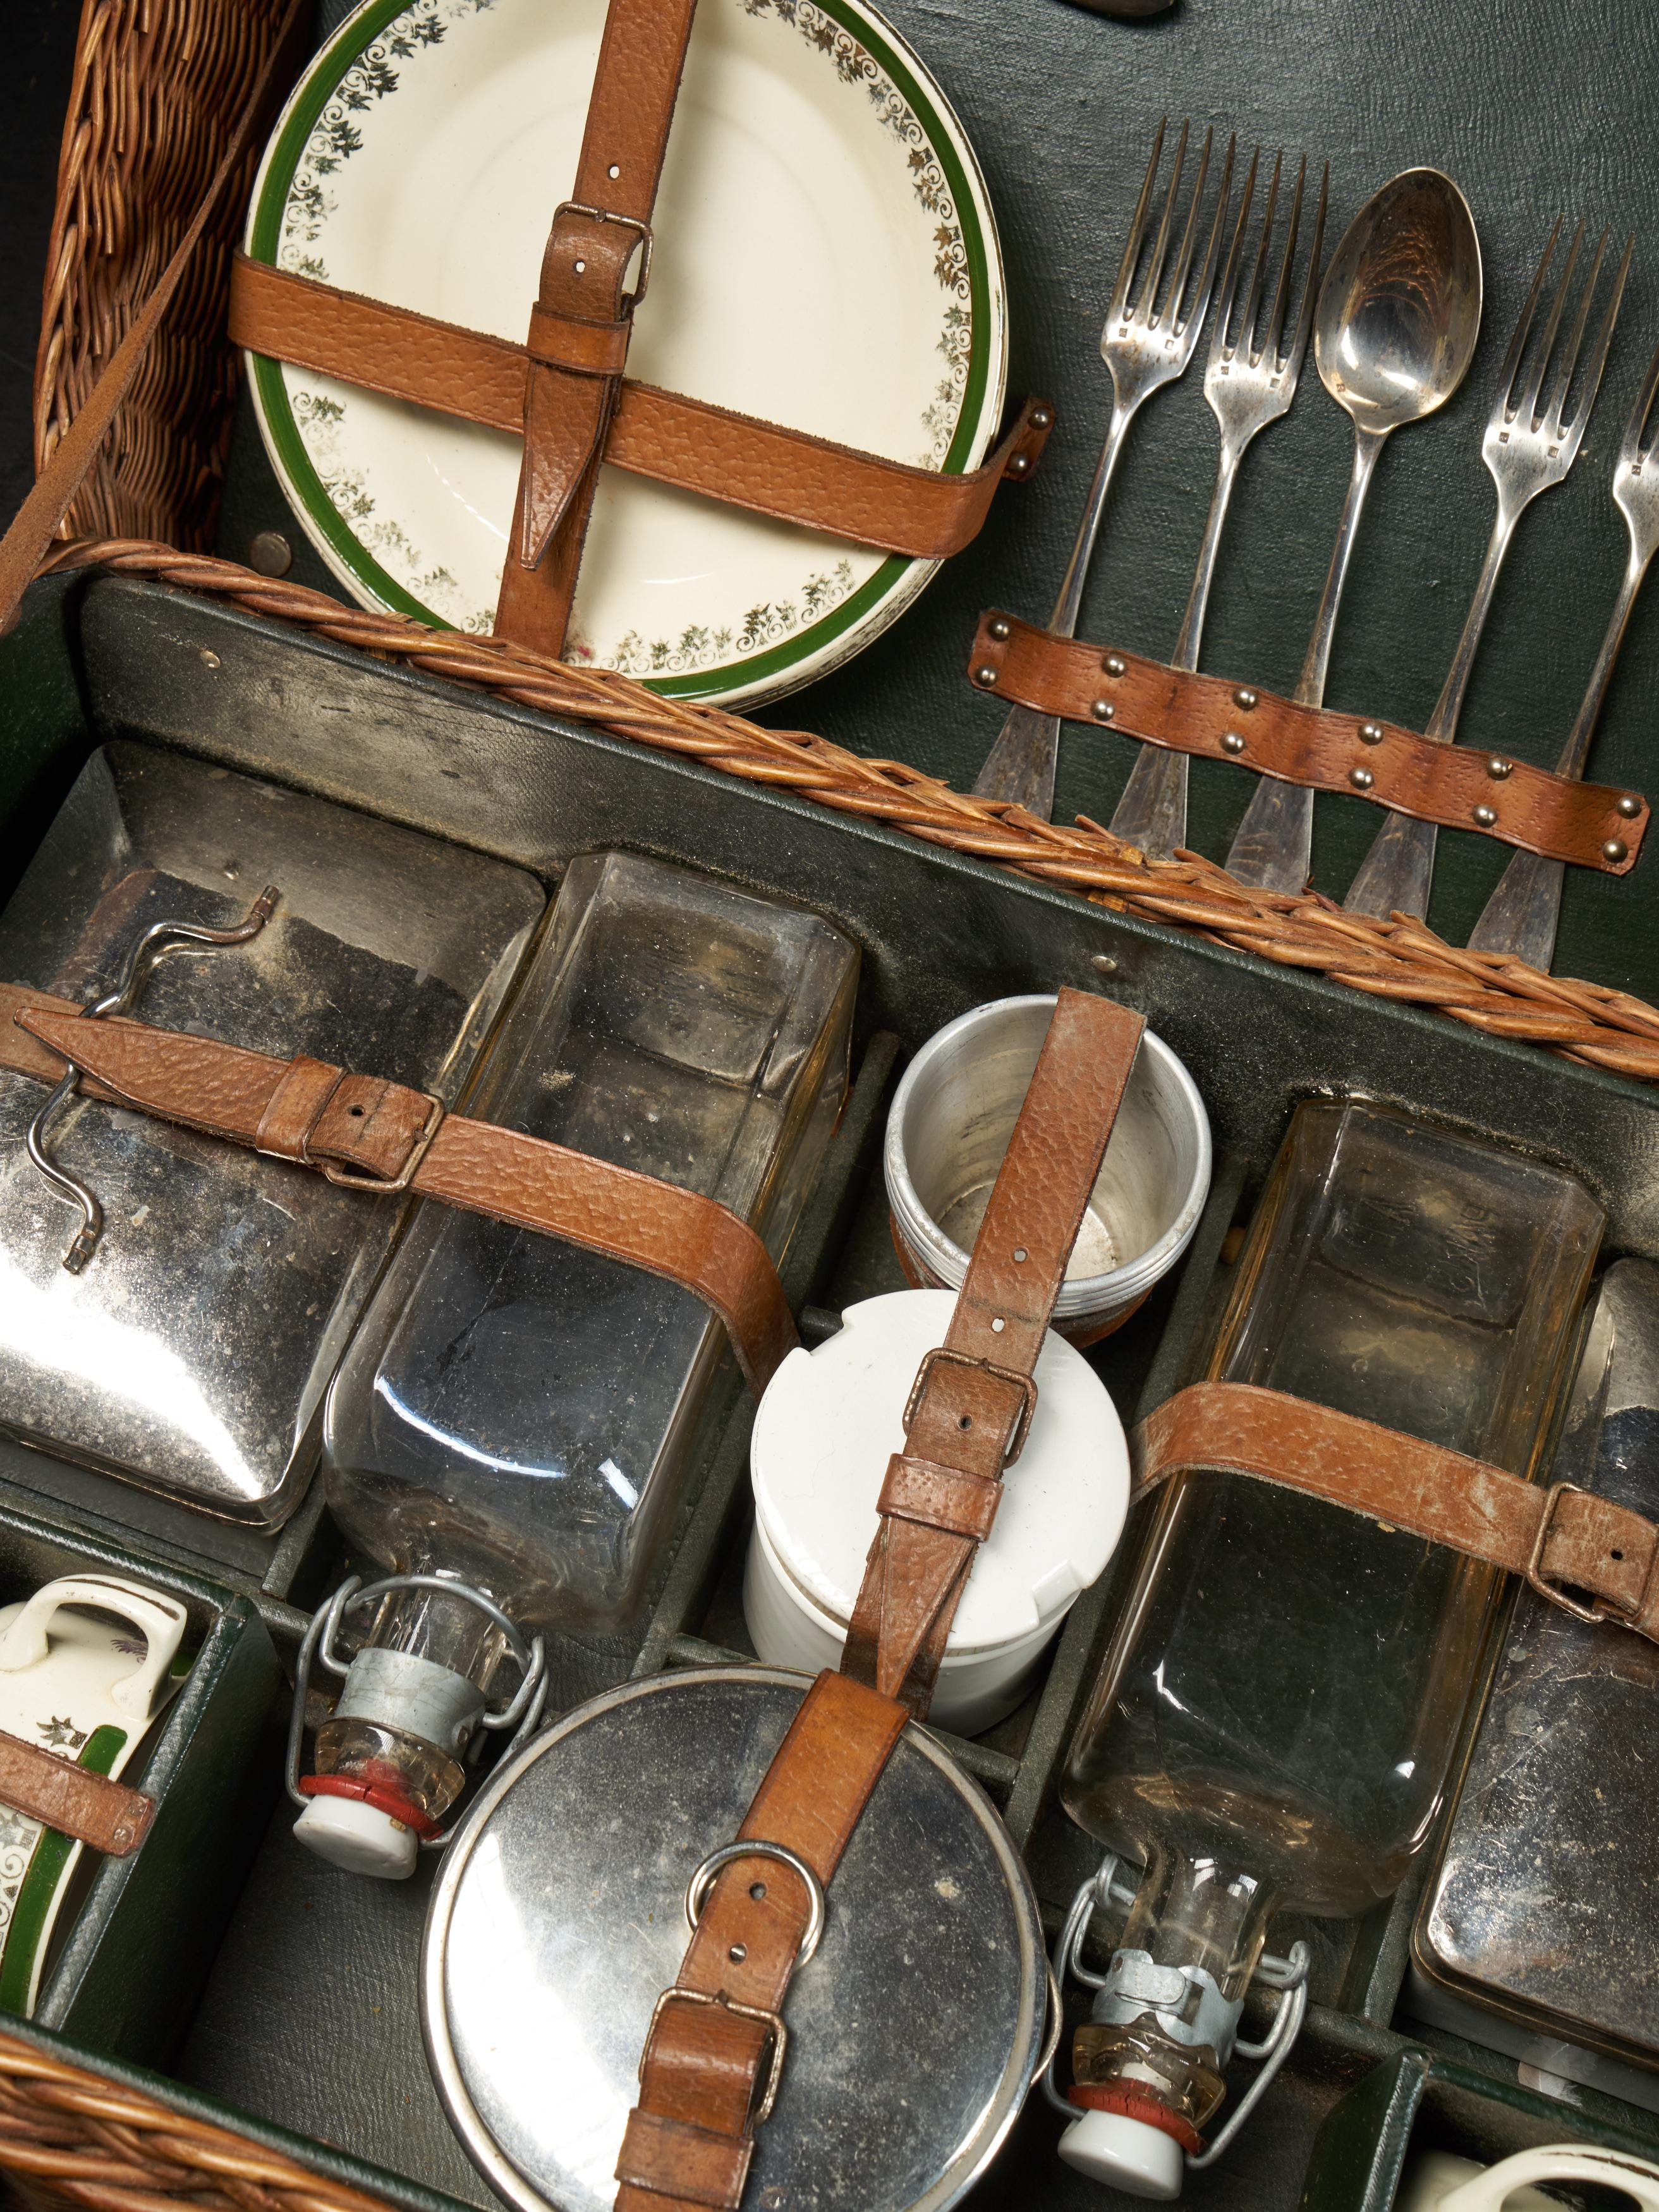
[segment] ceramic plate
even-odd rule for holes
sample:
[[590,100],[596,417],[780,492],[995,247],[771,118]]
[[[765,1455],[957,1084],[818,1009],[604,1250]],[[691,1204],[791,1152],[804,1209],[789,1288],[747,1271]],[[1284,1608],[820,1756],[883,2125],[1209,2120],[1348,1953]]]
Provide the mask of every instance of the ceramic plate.
[[[852,0],[701,0],[658,204],[655,259],[629,359],[630,376],[902,461],[957,473],[975,467],[993,442],[1005,394],[1006,317],[1000,257],[983,182],[956,118],[916,58],[880,18]],[[262,163],[246,234],[249,254],[295,272],[515,341],[524,337],[553,207],[571,187],[605,9],[601,0],[367,0],[321,54],[291,99]],[[597,497],[567,652],[683,696],[752,701],[795,688],[860,650],[918,593],[937,565],[866,550],[606,469]],[[252,386],[264,438],[286,493],[328,565],[360,601],[474,633],[490,629],[520,461],[517,439],[252,356]]]

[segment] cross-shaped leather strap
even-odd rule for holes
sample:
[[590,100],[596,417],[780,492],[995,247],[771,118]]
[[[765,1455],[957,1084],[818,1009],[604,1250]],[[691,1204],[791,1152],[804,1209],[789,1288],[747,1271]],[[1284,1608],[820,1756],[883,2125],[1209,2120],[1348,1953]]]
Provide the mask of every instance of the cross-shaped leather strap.
[[[649,276],[654,204],[696,0],[610,0],[573,195],[554,215],[527,341],[523,460],[495,621],[496,631],[556,658],[562,650],[602,453],[618,394],[636,305]],[[638,272],[630,290],[626,279],[637,261]]]

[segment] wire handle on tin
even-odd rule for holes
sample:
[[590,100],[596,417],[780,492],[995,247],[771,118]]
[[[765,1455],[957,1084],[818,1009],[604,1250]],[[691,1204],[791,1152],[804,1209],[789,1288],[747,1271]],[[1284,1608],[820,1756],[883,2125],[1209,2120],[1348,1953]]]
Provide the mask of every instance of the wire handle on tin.
[[[128,1014],[155,962],[170,951],[197,948],[212,951],[243,945],[258,933],[274,910],[281,894],[275,885],[266,885],[240,923],[221,930],[167,918],[152,924],[132,945],[115,989],[84,1009],[82,1019]],[[29,1160],[58,1197],[81,1209],[82,1223],[63,1255],[62,1265],[70,1274],[81,1273],[95,1252],[104,1228],[104,1212],[94,1191],[53,1160],[49,1147],[52,1128],[77,1089],[82,1070],[72,1060],[31,1122],[25,1138]]]

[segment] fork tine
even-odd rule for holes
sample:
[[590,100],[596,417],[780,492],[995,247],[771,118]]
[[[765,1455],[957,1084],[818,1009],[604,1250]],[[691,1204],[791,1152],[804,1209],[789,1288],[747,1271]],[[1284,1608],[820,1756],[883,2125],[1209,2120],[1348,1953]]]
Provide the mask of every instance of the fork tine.
[[1227,340],[1257,173],[1260,153],[1259,146],[1251,158],[1218,293],[1209,357],[1210,368],[1231,361],[1236,349]]
[[[1275,285],[1266,331],[1254,357],[1268,356],[1270,368],[1276,370],[1279,356],[1279,345],[1300,226],[1306,173],[1305,155],[1300,161],[1278,279]],[[1258,270],[1258,285],[1265,263],[1272,224],[1264,228],[1262,259]],[[1279,164],[1276,162],[1274,180],[1275,194],[1279,179]]]
[[1620,468],[1635,466],[1647,459],[1648,451],[1640,441],[1659,384],[1659,348],[1656,348],[1635,402],[1626,429],[1619,462]]
[[1540,258],[1531,286],[1519,317],[1501,371],[1504,389],[1498,404],[1507,418],[1512,419],[1517,410],[1513,402],[1514,383],[1547,275],[1559,240],[1564,217],[1558,216]]
[[1543,420],[1546,433],[1554,438],[1559,438],[1570,381],[1576,365],[1606,253],[1610,229],[1603,229],[1581,294],[1566,344],[1562,348]]
[[[1273,366],[1278,374],[1285,374],[1304,360],[1320,282],[1323,236],[1327,215],[1328,185],[1328,162],[1323,167],[1315,226],[1302,304],[1290,350],[1283,356],[1275,356]],[[1288,279],[1291,257],[1287,253],[1285,268]]]
[[[1221,236],[1224,233],[1231,195],[1231,186],[1237,148],[1236,133],[1230,137],[1202,268],[1194,284],[1191,306],[1188,316],[1176,325],[1183,336],[1190,330],[1194,343],[1211,298]],[[1200,168],[1199,187],[1194,193],[1188,229],[1196,222],[1201,203],[1203,173]],[[1185,283],[1187,255],[1183,254],[1183,266],[1172,300],[1172,310],[1178,314],[1182,290]],[[1206,158],[1207,163],[1208,141],[1206,137]]]
[[[1148,328],[1164,327],[1175,332],[1182,328],[1180,312],[1192,259],[1196,227],[1201,209],[1212,149],[1213,128],[1206,129],[1200,162],[1178,246],[1176,264],[1161,306],[1156,286],[1149,289],[1146,303]],[[1176,204],[1173,184],[1170,201],[1172,210]]]
[[1259,359],[1261,349],[1255,339],[1264,284],[1267,258],[1271,247],[1282,176],[1282,151],[1277,154],[1246,300],[1238,324],[1238,342],[1251,363]]
[[[1633,233],[1628,239],[1614,277],[1590,361],[1587,368],[1573,420],[1564,436],[1575,453],[1598,393],[1633,252]],[[1565,392],[1565,383],[1553,416],[1557,436],[1561,437],[1560,412]],[[1594,283],[1594,273],[1586,291],[1586,308]],[[1601,258],[1598,251],[1597,267]]]
[[1537,351],[1521,396],[1514,401],[1510,411],[1528,430],[1539,428],[1537,404],[1543,376],[1553,353],[1583,240],[1584,227],[1581,221],[1576,229],[1552,300]]
[[1139,198],[1133,216],[1125,252],[1108,311],[1108,321],[1119,320],[1126,307],[1127,292],[1143,241],[1146,216],[1159,164],[1167,123],[1166,118],[1160,119]]
[[1183,121],[1158,231],[1146,267],[1142,275],[1140,290],[1132,312],[1133,319],[1148,325],[1152,320],[1165,260],[1173,215],[1176,204],[1188,139],[1189,123]]

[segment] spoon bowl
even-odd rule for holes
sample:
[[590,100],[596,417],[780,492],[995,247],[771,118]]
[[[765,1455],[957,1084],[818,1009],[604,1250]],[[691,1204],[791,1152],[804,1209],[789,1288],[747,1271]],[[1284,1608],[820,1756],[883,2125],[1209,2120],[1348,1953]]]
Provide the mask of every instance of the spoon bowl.
[[1482,263],[1472,215],[1460,189],[1438,170],[1419,167],[1386,182],[1358,212],[1335,251],[1319,294],[1315,327],[1316,357],[1322,382],[1361,430],[1380,435],[1435,411],[1456,391],[1469,367],[1478,335],[1482,302]]

